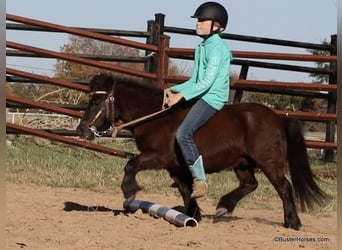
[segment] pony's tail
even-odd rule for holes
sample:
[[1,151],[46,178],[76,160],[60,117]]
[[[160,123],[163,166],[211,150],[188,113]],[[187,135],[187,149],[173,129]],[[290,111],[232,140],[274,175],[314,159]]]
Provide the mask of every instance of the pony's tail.
[[284,122],[287,139],[287,155],[289,168],[296,201],[299,202],[302,211],[307,211],[307,209],[312,209],[315,203],[321,206],[324,204],[328,197],[327,194],[322,191],[316,182],[316,178],[312,172],[310,166],[304,138],[299,125],[298,121],[291,119],[287,117],[284,117]]

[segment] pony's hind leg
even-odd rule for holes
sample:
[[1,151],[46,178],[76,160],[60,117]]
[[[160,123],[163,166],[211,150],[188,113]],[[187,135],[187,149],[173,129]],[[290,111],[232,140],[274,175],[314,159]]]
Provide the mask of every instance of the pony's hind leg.
[[263,169],[264,173],[273,185],[278,193],[281,199],[283,204],[284,214],[284,227],[288,228],[292,228],[296,230],[299,230],[301,226],[301,223],[297,213],[295,204],[293,196],[292,187],[290,183],[285,176],[285,174],[280,169],[274,168],[272,172],[268,169]]
[[217,218],[224,215],[225,214],[231,214],[239,201],[245,196],[250,193],[254,191],[257,187],[258,183],[255,177],[253,168],[249,167],[250,168],[240,166],[239,167],[235,169],[235,173],[238,178],[240,182],[240,183],[239,187],[238,187],[229,193],[221,197],[216,209],[216,213],[214,217],[215,218]]

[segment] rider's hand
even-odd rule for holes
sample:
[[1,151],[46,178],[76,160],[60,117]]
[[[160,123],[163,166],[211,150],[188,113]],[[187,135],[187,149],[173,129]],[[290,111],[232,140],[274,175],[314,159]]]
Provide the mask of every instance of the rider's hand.
[[174,105],[180,101],[183,97],[184,96],[180,93],[172,93],[172,91],[168,89],[166,93],[166,97],[165,104],[169,107],[173,106]]

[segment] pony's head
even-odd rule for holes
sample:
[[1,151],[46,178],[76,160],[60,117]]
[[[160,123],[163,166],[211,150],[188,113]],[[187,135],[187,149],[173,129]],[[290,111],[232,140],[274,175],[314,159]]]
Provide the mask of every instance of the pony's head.
[[112,126],[115,122],[115,111],[114,84],[113,77],[109,75],[105,74],[99,74],[92,79],[89,84],[89,101],[87,107],[83,116],[76,130],[78,135],[82,138],[90,140],[94,139],[95,137],[104,136],[107,134],[111,133]]

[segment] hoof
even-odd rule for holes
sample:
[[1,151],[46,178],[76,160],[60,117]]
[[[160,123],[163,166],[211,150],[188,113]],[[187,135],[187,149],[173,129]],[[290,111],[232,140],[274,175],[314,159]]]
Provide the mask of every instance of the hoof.
[[124,211],[125,209],[125,213],[135,213],[139,208],[140,207],[132,206],[131,205],[131,204],[134,200],[135,199],[135,195],[131,196],[124,201],[123,205]]
[[284,227],[289,228],[296,230],[300,230],[301,226],[301,222],[298,216],[296,214],[296,216],[285,218]]
[[286,223],[284,225],[285,228],[293,229],[297,231],[299,231],[301,227],[301,226],[300,222],[299,224],[295,224],[291,225]]
[[131,197],[126,198],[125,203],[129,203],[128,204],[132,202],[134,199],[135,201],[135,197],[137,196],[133,195],[129,196]]
[[215,219],[220,217],[228,213],[228,209],[224,208],[225,207],[221,207],[219,208],[218,209],[217,207],[216,212],[214,216]]

